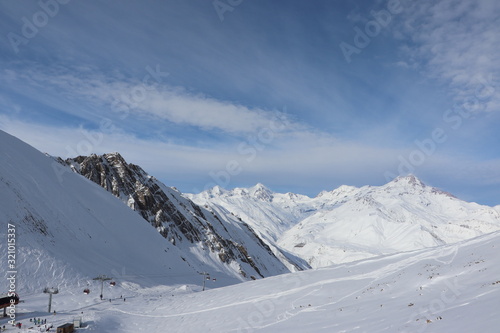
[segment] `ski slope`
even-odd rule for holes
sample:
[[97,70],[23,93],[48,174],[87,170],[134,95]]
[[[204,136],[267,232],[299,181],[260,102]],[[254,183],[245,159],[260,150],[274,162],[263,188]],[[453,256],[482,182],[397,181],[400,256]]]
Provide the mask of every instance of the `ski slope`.
[[500,294],[500,260],[497,254],[500,247],[500,233],[496,232],[461,243],[367,259],[320,269],[298,272],[201,292],[185,287],[160,286],[136,289],[124,282],[112,288],[107,286],[104,294],[113,299],[101,301],[94,294],[84,295],[70,287],[54,297],[53,305],[58,311],[57,316],[44,314],[47,302],[47,295],[39,294],[28,295],[19,307],[19,317],[27,325],[30,318],[40,316],[57,325],[67,322],[75,316],[82,316],[89,331],[104,332],[371,332],[497,332],[500,321],[496,311]]
[[[184,254],[158,234],[159,233],[119,200],[94,183],[64,168],[60,164],[19,140],[0,131],[0,208],[0,263],[7,266],[7,225],[13,225],[15,230],[16,248],[17,290],[22,295],[38,292],[46,287],[86,286],[95,277],[102,274],[114,277],[121,277],[142,287],[148,287],[166,283],[183,285],[200,284],[199,272],[207,271],[218,276],[220,285],[235,283],[240,281],[201,262],[188,264],[182,258]],[[7,281],[3,278],[0,282],[0,290],[6,290]]]

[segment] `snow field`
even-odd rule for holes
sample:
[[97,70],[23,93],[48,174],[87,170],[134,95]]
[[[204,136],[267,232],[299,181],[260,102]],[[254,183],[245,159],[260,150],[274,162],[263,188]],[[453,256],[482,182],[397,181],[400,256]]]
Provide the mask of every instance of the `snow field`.
[[[351,332],[496,332],[500,319],[495,315],[500,293],[500,267],[497,253],[500,246],[500,232],[457,244],[379,257],[330,267],[288,274],[201,292],[197,286],[159,286],[148,288],[130,288],[126,282],[113,287],[105,287],[105,298],[112,297],[112,302],[99,300],[95,292],[84,296],[78,288],[66,290],[54,296],[53,307],[58,310],[57,316],[45,316],[58,324],[69,320],[82,312],[89,331],[106,332]],[[47,303],[47,295],[31,293],[19,307],[23,322],[33,316],[43,316]],[[120,298],[121,294],[127,298],[126,303]]]

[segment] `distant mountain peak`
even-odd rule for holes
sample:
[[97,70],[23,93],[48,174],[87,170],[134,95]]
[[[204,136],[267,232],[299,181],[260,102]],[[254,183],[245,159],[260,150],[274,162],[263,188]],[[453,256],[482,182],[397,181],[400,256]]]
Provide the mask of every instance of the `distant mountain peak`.
[[345,185],[341,185],[336,189],[330,192],[330,193],[338,195],[344,195],[349,194],[357,190],[359,190],[357,187],[353,186]]
[[325,198],[329,197],[334,198],[343,197],[351,194],[360,189],[356,187],[348,185],[342,185],[337,188],[331,191],[321,191],[315,198],[319,198],[323,197]]
[[394,183],[407,184],[412,186],[425,187],[427,186],[418,178],[414,175],[413,174],[409,174],[405,176],[400,176],[396,178],[392,181],[389,183]]
[[262,184],[261,183],[257,183],[257,184],[249,189],[249,194],[254,197],[261,200],[266,201],[272,201],[273,197],[273,192]]
[[426,185],[418,178],[414,175],[410,174],[409,175],[396,177],[396,178],[386,184],[380,187],[386,189],[404,189],[406,193],[406,191],[419,191],[417,192],[426,191],[432,189],[432,187]]
[[249,192],[256,192],[260,191],[272,193],[272,191],[264,185],[261,183],[257,183],[257,184],[250,188],[249,187]]
[[[101,156],[110,157],[114,156],[122,158],[121,154],[118,152],[109,152],[111,153],[106,153]],[[93,154],[90,155],[94,156],[93,155],[97,156],[99,155]]]
[[[111,152],[113,153],[108,153],[104,154],[101,156],[97,155],[96,157],[98,158],[100,157],[115,165],[129,166],[129,165],[120,153],[116,152]],[[134,164],[129,164],[132,165]]]
[[212,195],[219,196],[227,192],[226,190],[218,185],[216,185],[210,190],[210,194]]

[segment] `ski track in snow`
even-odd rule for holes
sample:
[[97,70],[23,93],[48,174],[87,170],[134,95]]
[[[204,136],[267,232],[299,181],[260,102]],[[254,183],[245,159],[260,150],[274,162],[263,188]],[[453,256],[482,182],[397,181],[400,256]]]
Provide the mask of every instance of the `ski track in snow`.
[[[320,331],[349,332],[357,330],[367,331],[366,322],[350,326],[349,330],[341,328],[343,320],[348,323],[363,309],[373,307],[370,302],[373,297],[370,292],[363,297],[365,291],[374,291],[382,287],[387,291],[385,298],[381,298],[376,302],[385,303],[392,298],[391,293],[408,293],[403,289],[413,289],[411,285],[407,287],[402,277],[396,285],[396,276],[404,275],[407,270],[414,272],[424,272],[426,267],[434,271],[437,269],[443,274],[428,282],[426,275],[421,277],[421,281],[431,283],[424,288],[430,288],[452,277],[445,272],[448,266],[442,262],[450,264],[457,269],[462,266],[468,266],[459,276],[469,276],[470,272],[467,261],[477,261],[476,256],[469,252],[476,251],[479,244],[482,248],[491,247],[490,240],[496,240],[496,244],[500,244],[500,233],[493,237],[484,237],[458,246],[467,246],[467,250],[462,250],[458,254],[453,246],[411,252],[370,259],[313,271],[285,275],[253,282],[257,295],[248,292],[245,288],[253,288],[248,283],[194,294],[186,294],[163,298],[154,292],[154,288],[148,292],[127,296],[127,301],[134,307],[140,304],[141,312],[119,307],[130,305],[122,303],[120,298],[113,298],[112,302],[95,302],[64,312],[69,314],[84,311],[89,318],[95,318],[92,329],[97,329],[108,322],[105,318],[117,316],[130,323],[128,328],[120,326],[117,331],[132,332],[146,329],[155,332],[163,332],[158,328],[166,319],[169,326],[176,322],[183,329],[173,331],[197,332],[202,324],[218,332],[239,332],[268,331],[279,332],[283,330],[284,325],[296,325],[302,321],[303,316],[315,313],[324,313],[325,318],[333,317],[317,325],[313,323],[303,323]],[[273,304],[273,312],[261,323],[235,326],[214,322],[209,318],[217,318],[226,312],[228,317],[244,317],[257,304]],[[447,313],[463,309],[467,310],[470,300],[462,299],[450,304],[440,312]],[[476,300],[498,295],[498,289],[488,289],[474,295]],[[399,331],[409,331],[403,327],[412,327],[416,324],[406,317],[399,321]],[[410,332],[423,331],[435,332],[437,330],[423,326],[418,326]],[[299,326],[291,332],[305,332],[305,326]],[[172,312],[187,307],[195,308],[191,311]],[[332,317],[332,310],[338,311],[339,306],[343,311]],[[272,292],[272,288],[286,288],[290,289]],[[402,301],[413,298],[399,296]],[[342,289],[345,283],[354,286]],[[325,295],[330,295],[331,300],[327,301]],[[424,313],[424,318],[432,315]],[[459,254],[467,254],[470,258]],[[415,318],[419,318],[418,312]]]
[[[234,302],[220,306],[213,306],[205,309],[178,313],[166,315],[153,315],[127,311],[114,308],[109,310],[129,315],[152,318],[167,318],[182,317],[226,309],[232,308],[236,306],[251,304],[271,300],[275,300],[294,295],[300,295],[292,302],[292,307],[302,299],[316,293],[324,288],[328,285],[344,281],[363,280],[371,280],[367,284],[331,302],[294,311],[295,312],[287,311],[281,314],[282,318],[266,325],[248,327],[243,329],[262,329],[267,328],[288,320],[298,315],[302,312],[321,311],[326,311],[326,308],[340,303],[345,300],[350,298],[373,286],[379,281],[383,280],[388,276],[396,273],[424,260],[435,259],[435,250],[430,253],[426,251],[418,254],[403,254],[391,256],[391,259],[400,256],[409,256],[395,263],[391,263],[380,268],[369,272],[337,278],[327,279],[307,284],[285,291],[270,294],[265,296],[253,297],[243,301]],[[358,262],[348,266],[343,264],[335,269],[337,270],[348,267],[355,267],[359,265],[365,264],[365,262]],[[385,261],[385,258],[381,259],[376,258],[371,261]],[[154,310],[159,309],[156,306]],[[443,250],[438,251],[443,253]]]
[[[322,269],[290,274],[199,293],[177,294],[173,297],[161,297],[161,294],[175,293],[172,288],[163,290],[158,288],[130,290],[120,287],[104,291],[112,294],[112,302],[89,299],[90,305],[81,303],[86,296],[76,295],[77,290],[73,290],[71,295],[54,295],[54,306],[70,305],[75,302],[82,305],[59,311],[56,322],[61,323],[84,310],[91,331],[109,332],[104,328],[113,323],[115,332],[134,332],[146,330],[153,332],[163,332],[161,323],[167,320],[166,325],[180,325],[178,330],[173,326],[175,332],[198,332],[202,324],[217,332],[244,332],[265,331],[280,332],[291,325],[295,327],[291,332],[305,332],[307,327],[313,327],[315,332],[349,332],[357,330],[375,332],[383,331],[378,329],[370,330],[365,320],[356,325],[349,324],[360,312],[375,307],[374,302],[386,304],[396,297],[402,302],[415,299],[413,286],[406,284],[404,274],[417,277],[417,272],[424,273],[417,282],[427,290],[442,289],[443,281],[453,281],[453,275],[465,280],[457,284],[467,286],[464,281],[468,281],[477,270],[474,265],[490,264],[483,269],[497,267],[495,245],[500,244],[500,232],[455,245],[422,250],[369,259]],[[454,325],[447,314],[458,311],[467,313],[470,306],[477,306],[478,302],[486,301],[499,296],[499,290],[490,285],[498,279],[500,269],[495,270],[481,280],[490,281],[471,298],[467,297],[446,305],[440,312],[449,327],[458,332],[466,332],[456,329],[460,325]],[[433,312],[416,312],[412,315],[396,320],[399,331],[408,332],[426,331],[433,332],[452,331],[441,327],[444,323],[437,321],[433,324],[437,328],[417,325],[432,325],[413,321],[419,318],[435,318]],[[257,304],[272,304],[272,311],[263,321],[246,325],[214,322],[220,316],[247,318]],[[46,306],[46,298],[34,294],[26,296],[27,303],[21,308],[31,307],[22,318],[43,316],[36,308],[40,305]],[[321,323],[307,322],[299,324],[314,313],[321,314],[326,318]],[[424,272],[441,273],[429,281]],[[373,292],[382,288],[386,291],[374,300]],[[127,294],[127,303],[116,296],[120,293]],[[362,316],[375,316],[376,312],[370,311]],[[431,297],[429,302],[437,298],[438,294]],[[142,310],[131,311],[135,306]],[[186,308],[194,308],[190,311],[181,311]],[[255,290],[255,295],[247,289]],[[495,332],[487,329],[483,332]],[[42,260],[40,266],[46,265]],[[122,326],[126,322],[130,324]]]

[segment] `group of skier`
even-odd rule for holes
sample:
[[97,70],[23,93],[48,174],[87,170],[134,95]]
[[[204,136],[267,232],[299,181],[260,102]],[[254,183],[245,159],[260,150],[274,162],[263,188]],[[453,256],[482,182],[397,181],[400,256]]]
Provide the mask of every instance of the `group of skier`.
[[47,320],[47,319],[34,318],[30,318],[30,322],[32,322],[36,325],[46,324]]

